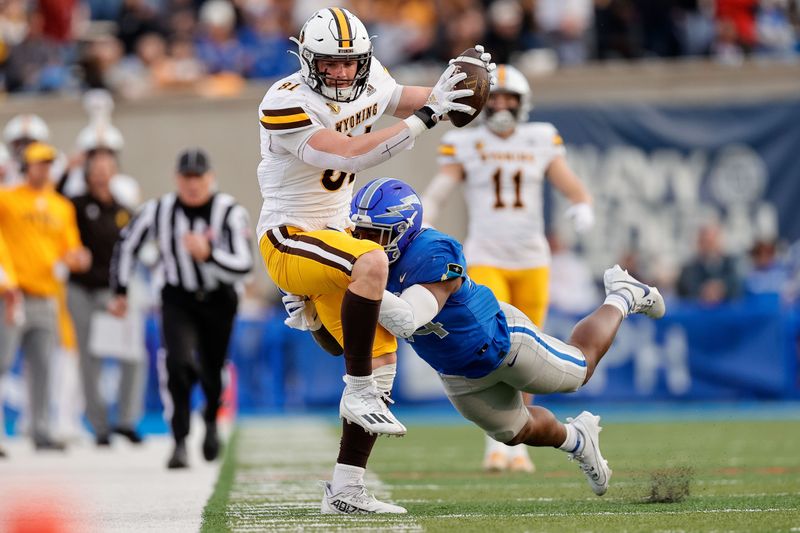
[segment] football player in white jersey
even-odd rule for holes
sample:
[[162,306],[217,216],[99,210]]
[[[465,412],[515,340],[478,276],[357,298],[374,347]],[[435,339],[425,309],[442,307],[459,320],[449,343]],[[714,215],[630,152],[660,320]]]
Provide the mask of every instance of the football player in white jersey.
[[[470,279],[490,288],[498,300],[516,306],[538,326],[542,327],[547,312],[550,253],[544,230],[543,203],[543,184],[545,177],[573,204],[567,211],[577,231],[585,231],[593,225],[594,219],[589,191],[566,163],[563,140],[551,123],[527,122],[530,109],[530,86],[522,73],[511,65],[499,65],[495,72],[496,82],[493,86],[479,126],[445,133],[439,148],[439,170],[423,195],[426,223],[434,224],[441,205],[457,185],[462,184],[469,216],[469,225],[464,248]],[[487,437],[484,468],[491,471],[510,470],[533,472],[535,468],[523,446],[511,448]]]
[[[284,301],[290,311],[295,304],[311,312],[291,317],[312,330],[320,343],[343,350],[346,368],[345,385],[339,413],[344,420],[340,451],[331,484],[326,486],[321,511],[328,513],[403,513],[405,508],[380,502],[366,492],[362,477],[377,434],[403,435],[407,430],[386,407],[396,370],[396,339],[381,327],[376,331],[379,309],[388,274],[388,258],[379,244],[352,238],[349,208],[356,173],[374,166],[412,147],[415,140],[452,110],[474,114],[474,108],[453,101],[474,94],[470,89],[454,90],[454,86],[467,76],[450,64],[433,88],[399,85],[372,54],[371,39],[361,21],[346,9],[335,7],[319,10],[306,22],[296,40],[301,70],[274,83],[259,105],[262,159],[257,171],[263,203],[258,225],[259,247],[270,277],[287,294]],[[371,131],[379,117],[385,114],[404,119],[391,126]],[[480,65],[491,71],[490,56],[481,49]],[[305,298],[315,305],[304,305]]]

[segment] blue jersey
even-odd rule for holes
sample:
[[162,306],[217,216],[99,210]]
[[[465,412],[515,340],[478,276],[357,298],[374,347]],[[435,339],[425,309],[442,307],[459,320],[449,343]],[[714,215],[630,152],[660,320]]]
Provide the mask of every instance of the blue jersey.
[[473,282],[466,276],[466,263],[460,243],[453,238],[433,229],[425,229],[412,240],[397,261],[391,265],[387,287],[389,291],[398,294],[412,285],[433,283],[455,278],[464,278],[461,287],[451,295],[441,310],[432,321],[416,330],[413,336],[407,339],[417,354],[441,374],[478,378],[487,375],[500,365],[510,346],[510,336],[505,316],[492,292],[486,287]]

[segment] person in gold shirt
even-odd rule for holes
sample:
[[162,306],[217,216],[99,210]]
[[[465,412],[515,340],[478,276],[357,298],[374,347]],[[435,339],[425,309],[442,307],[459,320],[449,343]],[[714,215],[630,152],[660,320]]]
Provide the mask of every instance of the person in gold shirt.
[[73,204],[54,190],[49,177],[51,166],[57,155],[56,149],[46,144],[35,142],[26,147],[23,154],[23,171],[26,179],[22,184],[0,191],[0,231],[6,239],[22,300],[24,311],[22,319],[17,323],[0,325],[0,367],[10,366],[17,349],[21,348],[27,364],[30,404],[31,436],[37,450],[64,450],[64,444],[53,439],[49,414],[52,359],[58,337],[57,300],[69,272],[85,271],[91,265],[91,254],[81,244]]
[[[17,280],[10,254],[1,232],[0,235],[0,297],[5,303],[5,309],[4,320],[5,324],[12,325],[18,320],[18,313],[21,309],[19,304],[20,300],[19,292],[17,288]],[[0,385],[2,385],[2,378],[10,365],[10,357],[8,361],[0,355]],[[4,423],[2,403],[2,391],[0,388],[0,441],[4,435]],[[6,453],[2,446],[0,446],[0,458],[6,457]]]

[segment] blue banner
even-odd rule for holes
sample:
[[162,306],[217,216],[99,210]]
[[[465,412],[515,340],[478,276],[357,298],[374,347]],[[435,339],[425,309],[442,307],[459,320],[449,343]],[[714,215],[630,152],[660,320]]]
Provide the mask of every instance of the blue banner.
[[[567,146],[567,159],[578,175],[586,181],[595,198],[598,225],[581,241],[592,266],[602,269],[628,251],[637,251],[654,260],[680,264],[694,252],[696,228],[711,215],[722,220],[729,252],[747,251],[757,237],[778,235],[790,242],[800,239],[800,218],[796,213],[800,200],[800,127],[800,99],[779,102],[712,105],[592,105],[538,108],[532,113],[532,120],[552,122],[559,129]],[[553,194],[554,214],[562,213],[565,199]],[[562,217],[554,216],[551,221],[558,227]]]

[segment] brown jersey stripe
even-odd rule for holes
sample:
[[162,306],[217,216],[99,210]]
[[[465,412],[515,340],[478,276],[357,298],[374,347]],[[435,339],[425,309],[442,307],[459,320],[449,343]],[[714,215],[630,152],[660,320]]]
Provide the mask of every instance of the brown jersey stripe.
[[285,116],[289,115],[302,114],[306,113],[304,109],[300,107],[290,107],[292,108],[276,109],[262,109],[263,116],[274,117]]
[[310,119],[306,119],[298,121],[283,123],[269,123],[263,120],[260,121],[261,125],[268,130],[282,130],[298,128],[305,127],[313,124]]

